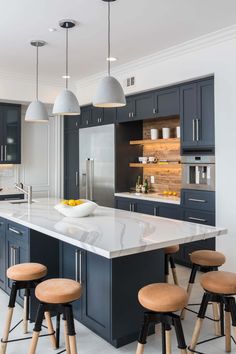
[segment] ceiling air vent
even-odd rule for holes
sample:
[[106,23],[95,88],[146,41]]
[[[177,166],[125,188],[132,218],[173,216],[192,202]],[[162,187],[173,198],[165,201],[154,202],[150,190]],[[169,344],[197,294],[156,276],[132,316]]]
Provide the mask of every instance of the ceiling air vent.
[[130,87],[135,85],[135,77],[133,76],[126,79],[126,87]]

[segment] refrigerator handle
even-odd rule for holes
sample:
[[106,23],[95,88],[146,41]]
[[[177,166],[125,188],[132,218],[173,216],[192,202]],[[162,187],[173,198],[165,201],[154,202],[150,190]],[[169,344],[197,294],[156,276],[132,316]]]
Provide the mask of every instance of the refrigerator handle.
[[94,160],[92,159],[90,159],[90,200],[93,201],[93,197],[94,181]]
[[86,159],[86,199],[89,199],[89,181],[90,177],[89,172],[90,160],[88,159]]

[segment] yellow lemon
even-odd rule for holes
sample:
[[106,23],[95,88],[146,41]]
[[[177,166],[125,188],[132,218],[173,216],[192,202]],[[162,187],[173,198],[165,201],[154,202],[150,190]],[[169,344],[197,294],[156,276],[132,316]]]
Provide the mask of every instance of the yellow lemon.
[[80,205],[84,203],[84,201],[83,201],[79,199],[75,201],[76,205]]
[[177,192],[173,192],[173,196],[177,196]]
[[168,193],[169,197],[170,196],[174,193],[170,191]]
[[68,203],[69,205],[70,206],[76,206],[76,201],[72,199],[71,200],[70,199]]
[[163,191],[163,195],[168,195],[168,191]]
[[61,204],[66,205],[68,205],[68,200],[63,200],[62,199]]

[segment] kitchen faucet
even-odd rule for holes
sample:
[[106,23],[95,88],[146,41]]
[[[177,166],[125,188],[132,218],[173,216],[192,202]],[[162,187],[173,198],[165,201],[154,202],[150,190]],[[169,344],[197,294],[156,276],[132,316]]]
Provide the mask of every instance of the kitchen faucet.
[[27,187],[27,190],[24,189],[23,183],[18,183],[20,184],[15,184],[15,188],[17,189],[26,195],[27,197],[28,204],[31,204],[32,202],[32,186],[29,185],[25,187]]

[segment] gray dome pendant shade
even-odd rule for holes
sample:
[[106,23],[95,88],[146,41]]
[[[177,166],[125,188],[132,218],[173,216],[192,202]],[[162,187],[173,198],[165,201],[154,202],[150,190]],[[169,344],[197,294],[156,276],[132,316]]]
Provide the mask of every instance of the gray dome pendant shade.
[[32,122],[48,122],[48,115],[47,110],[43,102],[39,101],[38,96],[38,48],[43,46],[47,43],[46,42],[37,40],[38,41],[31,41],[31,45],[35,47],[36,47],[36,100],[32,101],[30,105],[28,106],[25,117],[25,121]]
[[63,20],[58,23],[61,27],[66,29],[66,73],[65,77],[66,81],[66,88],[61,91],[57,97],[54,104],[53,109],[53,115],[62,115],[60,116],[69,115],[80,115],[81,111],[80,108],[79,103],[74,93],[68,89],[68,77],[69,79],[68,70],[68,30],[76,25],[76,22],[72,20]]
[[110,69],[111,64],[110,60],[111,54],[111,49],[110,30],[111,26],[110,22],[110,3],[117,0],[102,0],[108,3],[108,76],[105,77],[99,82],[95,97],[94,96],[93,105],[96,107],[110,108],[115,107],[121,107],[126,105],[126,100],[123,89],[121,85],[117,79],[110,75]]

